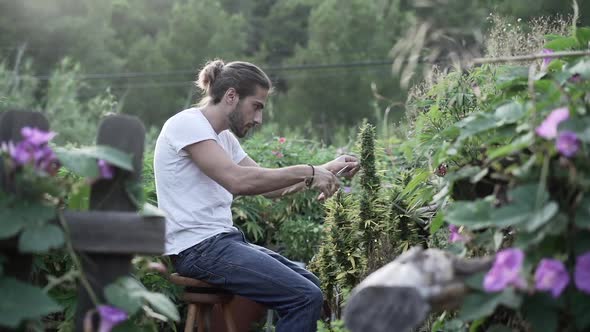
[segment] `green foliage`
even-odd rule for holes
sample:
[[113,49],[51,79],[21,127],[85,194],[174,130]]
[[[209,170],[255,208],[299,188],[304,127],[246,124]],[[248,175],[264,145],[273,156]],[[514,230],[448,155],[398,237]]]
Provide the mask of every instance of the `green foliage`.
[[60,306],[39,288],[12,278],[6,277],[0,278],[0,290],[3,295],[0,300],[0,326],[5,326],[16,329],[22,320],[37,318],[47,314],[56,312],[61,310]]
[[142,307],[143,304],[147,304],[156,312],[163,315],[167,318],[176,321],[180,319],[176,308],[169,298],[162,294],[148,291],[140,282],[130,277],[125,277],[119,279],[109,286],[105,287],[104,292],[106,298],[109,303],[124,310],[130,315],[137,313]]

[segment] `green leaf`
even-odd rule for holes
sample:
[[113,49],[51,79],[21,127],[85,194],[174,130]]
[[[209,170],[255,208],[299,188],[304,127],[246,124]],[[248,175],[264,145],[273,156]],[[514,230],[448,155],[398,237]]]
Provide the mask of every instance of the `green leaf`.
[[0,278],[0,306],[0,326],[6,326],[12,328],[16,328],[23,320],[30,319],[36,319],[51,313],[61,311],[60,306],[56,303],[46,294],[39,288],[35,287],[12,278]]
[[143,285],[136,280],[130,277],[121,277],[111,284],[105,287],[104,292],[105,297],[110,304],[121,309],[126,311],[129,315],[133,315],[141,308],[143,300],[143,293],[147,292]]
[[494,159],[504,157],[510,155],[527,147],[531,146],[534,141],[534,136],[532,132],[526,134],[519,137],[514,140],[509,144],[489,151],[488,156],[489,159]]
[[485,331],[488,332],[513,332],[513,329],[503,325],[502,325],[497,324],[493,325]]
[[465,284],[469,287],[473,289],[478,290],[483,292],[484,291],[483,284],[484,278],[487,273],[485,270],[484,272],[480,272],[472,275],[465,279]]
[[520,306],[522,298],[514,292],[512,288],[508,288],[502,292],[496,293],[477,293],[471,294],[466,297],[460,310],[458,318],[465,321],[470,321],[491,315],[495,310],[498,305],[504,305],[514,309]]
[[582,60],[577,62],[572,66],[568,68],[567,68],[565,72],[568,73],[566,79],[570,77],[575,74],[579,74],[582,78],[586,80],[590,79],[590,60]]
[[549,49],[555,51],[563,51],[572,49],[578,47],[578,41],[575,37],[569,36],[565,37],[557,38],[545,44],[544,48]]
[[8,238],[16,235],[19,231],[28,226],[42,225],[51,219],[55,217],[55,208],[50,206],[45,205],[38,203],[19,200],[14,203],[7,199],[3,199],[0,203],[0,239]]
[[97,162],[98,158],[104,160],[111,165],[129,171],[133,171],[132,158],[130,155],[112,147],[99,145],[95,146],[69,150],[64,148],[56,148],[55,152],[63,166],[73,172],[81,176],[88,177],[97,177],[99,173]]
[[541,193],[540,202],[536,202],[539,186],[535,183],[533,184],[527,184],[516,187],[509,192],[509,196],[513,201],[511,203],[500,208],[493,210],[491,214],[491,218],[496,221],[496,225],[500,227],[513,226],[523,224],[525,229],[530,232],[539,228],[552,218],[558,212],[558,205],[554,202],[545,203],[548,198],[548,194],[545,190]]
[[590,295],[585,294],[580,292],[573,292],[570,298],[570,306],[576,327],[581,331],[586,330],[590,325]]
[[445,220],[451,224],[462,226],[463,225],[467,226],[471,229],[479,229],[488,227],[494,225],[495,221],[491,218],[492,210],[490,202],[485,200],[478,200],[474,201],[457,201],[452,204],[445,215]]
[[590,28],[588,27],[578,27],[580,28],[576,28],[576,38],[579,44],[582,49],[586,49],[590,47],[589,42],[590,44]]
[[99,170],[97,162],[95,158],[88,156],[79,154],[74,151],[63,148],[57,148],[54,150],[63,167],[67,169],[73,173],[83,177],[91,178],[95,178],[99,176]]
[[521,309],[522,312],[525,318],[531,325],[533,331],[544,331],[551,332],[556,330],[558,325],[558,310],[553,300],[546,294],[538,293],[526,298]]
[[590,119],[586,117],[580,118],[574,117],[576,118],[571,118],[559,124],[558,129],[560,131],[566,130],[573,131],[578,137],[581,141],[586,143],[590,143]]
[[19,249],[21,252],[32,253],[38,253],[47,252],[49,249],[61,247],[64,243],[64,235],[62,229],[52,223],[39,226],[34,226],[26,227],[19,238]]
[[164,211],[153,205],[149,203],[145,202],[143,205],[143,207],[139,213],[141,216],[148,217],[165,217],[166,215]]
[[473,113],[468,116],[454,125],[461,129],[461,133],[458,139],[461,140],[475,135],[497,127],[498,127],[497,120],[492,114],[484,113]]
[[444,221],[444,216],[442,212],[440,210],[432,220],[430,226],[430,234],[434,234],[443,225]]
[[498,121],[498,126],[515,123],[519,120],[524,116],[525,112],[523,105],[517,102],[512,102],[505,104],[496,109],[494,116]]
[[529,220],[525,225],[525,230],[529,232],[533,232],[542,226],[549,221],[552,217],[556,215],[559,209],[559,207],[557,203],[553,201],[550,201],[540,209],[532,213],[532,217]]
[[482,169],[478,166],[467,165],[456,171],[452,172],[450,172],[446,177],[447,181],[452,182],[456,181],[460,179],[471,177],[473,177],[482,172]]
[[162,294],[158,293],[147,292],[143,294],[143,297],[155,311],[165,316],[170,319],[175,321],[179,321],[180,317],[175,305],[169,298]]
[[72,191],[69,197],[67,205],[68,210],[79,211],[86,211],[89,209],[90,193],[91,185],[85,183],[77,187],[75,191]]

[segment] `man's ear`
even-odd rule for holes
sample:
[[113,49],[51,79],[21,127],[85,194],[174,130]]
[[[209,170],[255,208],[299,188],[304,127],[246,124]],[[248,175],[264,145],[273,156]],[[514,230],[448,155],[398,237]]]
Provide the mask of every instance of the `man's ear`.
[[224,96],[224,101],[225,99],[226,103],[233,106],[234,105],[239,101],[239,96],[234,88],[229,88],[226,92]]

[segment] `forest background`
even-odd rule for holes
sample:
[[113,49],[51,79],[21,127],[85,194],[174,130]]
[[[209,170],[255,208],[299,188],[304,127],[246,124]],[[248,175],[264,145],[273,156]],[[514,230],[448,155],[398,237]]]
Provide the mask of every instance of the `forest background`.
[[[139,116],[154,136],[168,117],[196,102],[199,97],[193,83],[198,69],[208,60],[215,58],[251,61],[261,66],[275,82],[277,88],[263,120],[278,125],[280,135],[294,133],[329,144],[344,145],[355,137],[358,124],[364,119],[387,126],[398,122],[404,117],[407,87],[423,79],[416,68],[430,68],[433,63],[443,67],[451,65],[451,53],[468,49],[471,56],[484,54],[482,38],[496,17],[502,17],[508,28],[521,23],[524,30],[529,19],[557,15],[572,16],[572,2],[560,0],[435,0],[421,1],[399,0],[290,0],[173,0],[47,0],[0,0],[0,60],[4,88],[17,90],[9,79],[16,71],[29,79],[29,96],[0,103],[2,110],[13,108],[41,108],[53,116],[52,128],[61,133],[56,143],[90,144],[93,134],[86,123],[102,116],[91,109],[66,110],[68,98],[51,89],[50,80],[57,74],[74,74],[75,90],[78,106],[101,96],[100,102],[111,101],[101,111],[123,112]],[[419,33],[426,22],[425,42],[415,40],[415,49],[428,48],[428,37],[437,41],[438,56],[427,58],[395,57],[391,49],[413,33]],[[590,24],[590,1],[579,1],[581,26]],[[395,59],[399,60],[398,69],[413,63],[411,74],[391,69]]]

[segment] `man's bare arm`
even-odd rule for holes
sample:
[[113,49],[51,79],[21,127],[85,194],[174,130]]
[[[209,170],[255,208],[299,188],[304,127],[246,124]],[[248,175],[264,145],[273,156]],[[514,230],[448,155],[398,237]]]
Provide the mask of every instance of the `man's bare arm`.
[[[273,169],[259,167],[241,166],[233,162],[222,148],[214,140],[206,140],[188,146],[184,148],[198,167],[207,175],[234,195],[252,195],[263,194],[288,187],[304,181],[308,177],[312,175],[312,167],[305,165],[299,165]],[[314,187],[325,193],[328,197],[337,190],[337,182],[334,176],[328,170],[317,167],[315,171]]]
[[[299,183],[276,190],[261,194],[265,197],[271,199],[283,197],[287,195],[295,193],[305,189],[306,187],[304,182]],[[252,167],[260,167],[253,159],[247,156],[237,164],[241,166]]]

